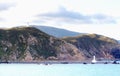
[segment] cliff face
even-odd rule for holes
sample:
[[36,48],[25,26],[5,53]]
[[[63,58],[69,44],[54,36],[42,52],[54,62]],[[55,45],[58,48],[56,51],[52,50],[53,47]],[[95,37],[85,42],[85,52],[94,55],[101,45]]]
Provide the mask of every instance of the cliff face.
[[20,28],[14,28],[6,30],[1,29],[0,32],[0,61],[33,61],[50,60],[80,60],[84,59],[83,54],[79,51],[78,47],[77,49],[74,45],[68,43],[63,40],[58,39],[47,34],[35,28],[31,27],[22,27]]
[[20,28],[5,29],[7,30],[0,29],[0,61],[15,61],[20,62],[18,61],[31,62],[35,61],[52,60],[83,60],[91,58],[95,55],[98,58],[104,58],[111,59],[116,58],[116,59],[120,58],[120,46],[116,40],[103,36],[94,34],[75,36],[77,37],[68,37],[60,39],[56,38],[45,33],[35,28],[31,27],[18,27]]
[[120,54],[119,51],[120,53],[119,49],[119,45],[117,41],[113,39],[103,36],[94,34],[87,34],[89,35],[84,35],[73,37],[69,37],[63,38],[64,40],[74,45],[84,54],[85,58],[89,59],[87,58],[92,58],[94,55],[98,58],[108,58],[106,59],[120,58]]

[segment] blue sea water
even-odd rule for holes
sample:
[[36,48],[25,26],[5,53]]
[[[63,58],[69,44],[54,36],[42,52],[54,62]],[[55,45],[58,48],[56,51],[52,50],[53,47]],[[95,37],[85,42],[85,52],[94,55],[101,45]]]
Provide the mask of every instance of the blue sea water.
[[54,64],[50,65],[36,64],[0,64],[0,76],[120,76],[120,64]]

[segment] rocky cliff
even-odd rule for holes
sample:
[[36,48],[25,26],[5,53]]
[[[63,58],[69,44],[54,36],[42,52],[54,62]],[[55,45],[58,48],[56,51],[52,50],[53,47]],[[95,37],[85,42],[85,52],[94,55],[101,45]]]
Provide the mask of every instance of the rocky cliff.
[[82,35],[74,37],[69,37],[63,38],[64,40],[74,45],[84,54],[85,58],[91,58],[95,55],[96,57],[100,59],[101,58],[112,59],[116,58],[120,58],[120,56],[119,45],[117,41],[111,38],[106,37],[101,35],[93,34],[89,34],[85,35]]
[[58,39],[43,32],[35,28],[31,27],[17,27],[19,28],[5,29],[0,29],[0,61],[28,61],[26,62],[30,61],[34,61],[49,60],[80,60],[84,59],[83,54],[73,45],[64,41],[65,40]]
[[90,59],[95,55],[98,59],[103,58],[112,59],[116,58],[116,59],[120,58],[120,47],[117,41],[113,39],[103,36],[94,34],[82,35],[74,37],[58,38],[56,38],[41,31],[33,27],[16,27],[18,28],[6,29],[0,29],[0,61],[3,62],[9,61],[12,62],[20,62],[18,61],[25,62],[32,62],[48,60],[57,60],[55,61],[66,60],[86,60]]

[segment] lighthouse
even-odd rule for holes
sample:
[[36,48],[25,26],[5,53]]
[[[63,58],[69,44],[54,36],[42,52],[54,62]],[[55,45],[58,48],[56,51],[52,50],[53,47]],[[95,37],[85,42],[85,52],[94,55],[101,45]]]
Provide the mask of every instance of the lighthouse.
[[90,62],[95,63],[97,62],[95,56],[93,56],[93,60]]

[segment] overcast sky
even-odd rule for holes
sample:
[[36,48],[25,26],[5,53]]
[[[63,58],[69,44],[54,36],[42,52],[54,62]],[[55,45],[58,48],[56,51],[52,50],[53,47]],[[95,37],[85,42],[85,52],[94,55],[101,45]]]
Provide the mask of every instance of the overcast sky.
[[83,33],[95,33],[103,35],[120,40],[120,33],[119,29],[120,23],[120,0],[0,0],[0,27],[11,27],[16,26],[27,25],[29,22],[29,25],[41,25],[52,26],[60,28],[64,28],[70,30]]

